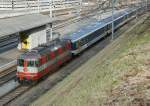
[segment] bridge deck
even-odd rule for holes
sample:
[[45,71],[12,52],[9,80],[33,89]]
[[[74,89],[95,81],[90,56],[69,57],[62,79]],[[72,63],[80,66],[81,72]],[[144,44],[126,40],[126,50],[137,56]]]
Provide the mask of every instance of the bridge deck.
[[33,14],[31,15],[27,15],[15,17],[3,19],[0,19],[1,26],[0,27],[0,37],[13,34],[23,31],[31,29],[45,25],[49,23],[51,23],[55,20],[50,19],[50,17],[45,15],[37,14]]

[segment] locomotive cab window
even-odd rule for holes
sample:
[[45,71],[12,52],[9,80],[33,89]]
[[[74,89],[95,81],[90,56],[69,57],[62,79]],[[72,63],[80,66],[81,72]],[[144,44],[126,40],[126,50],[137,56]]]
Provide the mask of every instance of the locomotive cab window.
[[34,61],[28,61],[28,67],[34,67]]
[[38,67],[39,65],[39,61],[37,59],[35,62],[35,66]]
[[38,67],[39,65],[39,61],[35,60],[30,60],[32,61],[28,61],[28,67]]
[[24,64],[24,60],[22,59],[18,59],[18,64],[19,66],[23,66]]

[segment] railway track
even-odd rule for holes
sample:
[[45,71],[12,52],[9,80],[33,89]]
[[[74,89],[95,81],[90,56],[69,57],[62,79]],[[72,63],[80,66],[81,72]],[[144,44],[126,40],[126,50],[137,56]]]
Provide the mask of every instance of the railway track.
[[0,86],[12,79],[15,78],[16,66],[16,60],[15,60],[7,64],[5,64],[5,65],[0,67]]
[[11,67],[6,70],[5,70],[1,72],[0,73],[0,86],[1,86],[5,83],[6,83],[10,80],[15,78],[16,69],[16,65],[15,65]]
[[20,85],[14,89],[6,94],[0,97],[0,106],[5,106],[6,105],[21,95],[27,91],[32,87],[30,86],[22,86]]
[[96,12],[88,14],[85,14],[81,17],[76,17],[72,19],[65,22],[63,22],[60,24],[54,26],[53,29],[54,31],[58,29],[62,28],[70,24],[78,22],[82,20],[87,19],[90,17],[97,15],[97,13],[98,9]]
[[9,74],[13,71],[16,71],[16,65],[15,65],[13,66],[12,66],[6,70],[1,71],[0,74],[0,78],[1,78]]
[[11,35],[13,36],[6,36],[2,38],[0,38],[0,53],[1,53],[11,48],[13,48],[17,46],[18,42],[18,36],[14,35],[15,36]]

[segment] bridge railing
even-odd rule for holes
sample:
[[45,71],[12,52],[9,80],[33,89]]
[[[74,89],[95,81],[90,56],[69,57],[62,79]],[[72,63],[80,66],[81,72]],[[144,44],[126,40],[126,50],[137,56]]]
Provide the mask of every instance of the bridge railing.
[[73,8],[77,6],[79,6],[79,1],[77,0],[72,0],[68,1],[62,0],[52,0],[54,1],[50,0],[0,0],[0,10],[35,10],[42,11],[52,8],[54,10],[65,8]]

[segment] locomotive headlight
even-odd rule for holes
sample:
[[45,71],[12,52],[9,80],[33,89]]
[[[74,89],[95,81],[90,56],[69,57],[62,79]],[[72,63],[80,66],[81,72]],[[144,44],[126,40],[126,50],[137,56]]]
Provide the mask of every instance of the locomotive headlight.
[[23,70],[25,72],[29,71],[28,70],[27,67],[24,67]]

